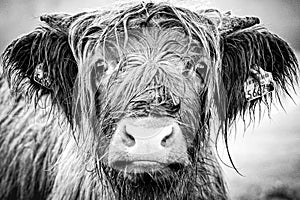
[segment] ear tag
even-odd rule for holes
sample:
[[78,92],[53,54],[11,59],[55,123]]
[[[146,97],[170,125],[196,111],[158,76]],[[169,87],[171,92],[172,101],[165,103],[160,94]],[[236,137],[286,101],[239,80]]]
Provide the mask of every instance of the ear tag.
[[52,82],[48,74],[48,73],[43,70],[43,64],[41,63],[37,65],[34,72],[33,78],[35,82],[39,84],[48,89],[50,89],[50,87],[52,83]]
[[274,91],[274,82],[273,78],[272,73],[266,71],[261,68],[262,67],[255,66],[255,69],[251,69],[250,71],[251,75],[244,84],[245,98],[246,96],[247,101],[250,101],[261,97],[273,91]]

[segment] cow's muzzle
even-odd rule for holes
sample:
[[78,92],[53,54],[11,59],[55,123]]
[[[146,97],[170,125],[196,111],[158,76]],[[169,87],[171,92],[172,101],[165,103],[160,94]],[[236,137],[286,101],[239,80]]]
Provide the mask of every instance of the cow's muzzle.
[[176,121],[172,118],[162,117],[158,118],[148,117],[143,118],[127,118],[120,121],[113,136],[109,147],[108,164],[116,169],[131,173],[132,172],[138,173],[161,170],[175,166],[182,166],[187,165],[188,161],[186,142],[180,127]]

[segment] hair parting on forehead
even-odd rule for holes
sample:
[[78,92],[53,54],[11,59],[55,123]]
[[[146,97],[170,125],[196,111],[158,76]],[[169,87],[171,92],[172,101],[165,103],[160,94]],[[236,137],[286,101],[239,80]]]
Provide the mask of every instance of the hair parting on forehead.
[[[102,48],[102,58],[105,60],[107,56],[111,56],[111,48],[117,49],[117,58],[119,62],[122,62],[127,47],[131,47],[128,43],[130,37],[138,37],[131,34],[133,30],[145,30],[148,28],[153,28],[159,30],[170,30],[176,32],[180,32],[187,36],[187,51],[192,48],[193,41],[197,41],[209,57],[213,65],[218,67],[219,57],[219,45],[218,37],[215,37],[217,30],[213,23],[203,15],[197,14],[187,9],[174,7],[170,5],[163,3],[155,5],[151,3],[145,4],[143,3],[123,10],[107,12],[96,12],[82,15],[71,25],[71,36],[69,39],[70,44],[78,64],[78,73],[76,89],[78,90],[76,102],[76,110],[79,106],[81,113],[79,125],[82,131],[88,131],[92,130],[92,125],[95,121],[95,94],[98,86],[91,84],[93,73],[93,67],[90,67],[92,58]],[[209,79],[205,87],[213,87],[213,81]],[[213,74],[218,70],[217,67],[209,72]],[[162,51],[166,50],[161,43]],[[139,48],[131,45],[132,48],[138,49]],[[83,136],[88,134],[79,134]],[[148,51],[153,50],[149,48]]]

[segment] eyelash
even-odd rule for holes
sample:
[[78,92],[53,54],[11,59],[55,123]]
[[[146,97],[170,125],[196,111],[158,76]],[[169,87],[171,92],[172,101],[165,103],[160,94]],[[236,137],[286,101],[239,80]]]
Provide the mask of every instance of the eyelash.
[[101,74],[105,73],[108,69],[106,64],[105,64],[103,60],[98,60],[95,62],[95,66],[96,68],[102,70],[100,72]]
[[206,75],[207,70],[207,66],[205,62],[202,61],[196,64],[198,65],[195,66],[195,70],[196,74],[197,74],[202,78],[204,79]]
[[204,82],[204,80],[206,76],[207,65],[206,64],[204,61],[199,62],[196,64],[195,65],[192,61],[189,61],[185,62],[185,67],[183,71],[183,74],[186,75],[193,73],[197,73],[195,74],[202,79]]

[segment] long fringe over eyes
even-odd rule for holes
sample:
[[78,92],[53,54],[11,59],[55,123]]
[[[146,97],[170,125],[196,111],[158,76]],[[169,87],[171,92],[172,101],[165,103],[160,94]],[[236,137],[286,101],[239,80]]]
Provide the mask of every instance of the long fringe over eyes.
[[[211,77],[215,78],[207,81],[206,89],[209,88],[210,95],[216,81],[215,75],[219,65],[220,57],[219,43],[217,35],[217,30],[213,22],[203,15],[199,15],[186,9],[174,7],[164,3],[158,4],[148,3],[150,4],[142,4],[132,7],[127,10],[109,13],[105,15],[94,13],[80,17],[71,25],[70,36],[69,41],[76,60],[78,64],[78,72],[77,84],[75,87],[78,91],[76,99],[76,108],[80,108],[81,115],[80,130],[86,133],[79,136],[87,136],[92,134],[88,133],[93,130],[93,123],[95,123],[95,99],[96,87],[91,84],[89,77],[93,69],[86,69],[91,57],[94,57],[96,51],[102,48],[103,57],[110,53],[106,51],[105,46],[113,39],[118,50],[119,61],[122,61],[123,54],[127,54],[123,50],[128,42],[128,31],[136,29],[142,29],[148,27],[156,27],[163,30],[174,29],[180,30],[188,36],[188,48],[189,50],[193,40],[197,40],[211,59],[212,65],[217,67],[211,68]],[[207,105],[207,107],[213,103],[210,101]],[[98,15],[100,17],[94,17]],[[83,27],[85,27],[82,33]]]

